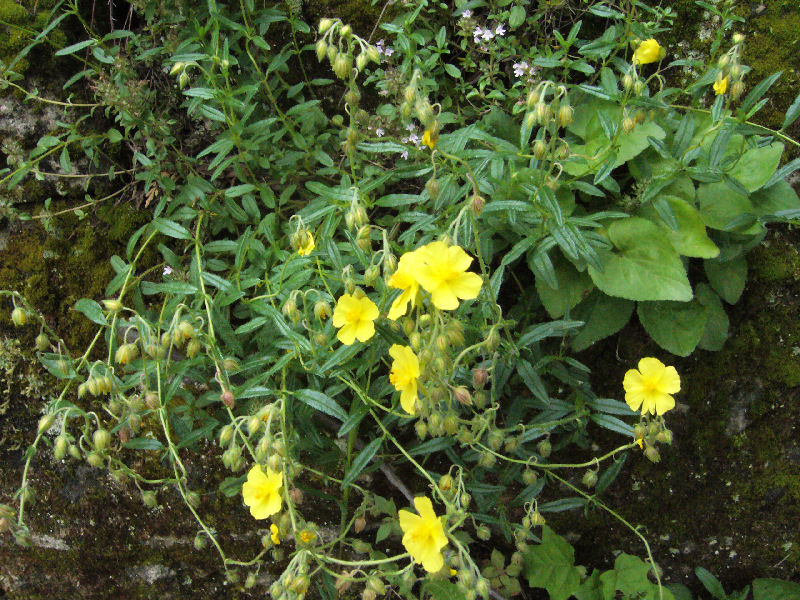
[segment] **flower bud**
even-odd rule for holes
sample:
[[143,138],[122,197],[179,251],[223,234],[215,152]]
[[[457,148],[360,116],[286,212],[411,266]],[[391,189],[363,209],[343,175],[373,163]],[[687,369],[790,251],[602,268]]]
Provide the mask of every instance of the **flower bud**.
[[62,460],[65,456],[68,449],[68,443],[67,439],[64,435],[60,435],[56,440],[54,446],[54,458],[57,460]]
[[[357,107],[359,104],[361,99],[361,95],[359,91],[355,88],[351,88],[344,96],[345,102],[352,107]],[[358,56],[361,58],[362,54]]]
[[454,482],[452,476],[448,474],[445,474],[440,477],[438,484],[439,489],[443,492],[449,492],[453,486]]
[[541,440],[537,446],[537,451],[540,456],[545,459],[549,457],[551,453],[552,449],[551,444],[548,439],[543,439],[545,440]]
[[489,376],[488,371],[484,368],[480,367],[473,370],[472,377],[472,384],[475,389],[482,389],[486,384],[488,380]]
[[454,391],[454,396],[457,401],[462,404],[468,406],[472,405],[472,398],[467,388],[463,386],[458,386]]
[[527,128],[531,129],[536,125],[537,121],[537,117],[535,112],[528,112],[525,117],[525,125]]
[[360,516],[355,519],[354,524],[354,532],[357,534],[361,533],[365,529],[366,525],[366,519],[362,516]]
[[544,124],[549,120],[550,111],[549,108],[545,103],[541,101],[535,105],[534,112],[537,123]]
[[628,91],[632,88],[634,83],[633,79],[630,74],[625,74],[622,81],[625,90]]
[[43,434],[48,431],[53,424],[55,417],[53,414],[48,414],[41,417],[38,423],[38,433]]
[[499,334],[495,328],[492,328],[489,333],[486,339],[486,347],[489,352],[494,352],[497,348],[499,344],[500,340]]
[[633,88],[635,94],[637,95],[641,95],[645,88],[645,83],[642,81],[637,79],[634,83]]
[[729,65],[730,61],[730,57],[728,54],[724,54],[718,59],[718,63],[717,64],[719,69],[723,70]]
[[267,461],[268,467],[274,471],[282,471],[282,461],[281,457],[277,454],[272,454]]
[[175,62],[169,72],[170,77],[171,76],[175,76],[180,72],[185,69],[185,63],[181,62]]
[[340,30],[340,34],[344,39],[349,38],[352,34],[352,29],[350,25],[344,25]]
[[186,347],[186,353],[189,358],[193,358],[199,353],[202,348],[202,344],[196,339],[191,339],[188,343]]
[[526,469],[523,471],[522,478],[526,486],[533,485],[537,481],[538,477],[537,473],[531,469]]
[[343,54],[338,54],[333,62],[333,68],[335,75],[341,79],[345,79],[348,75],[350,71],[350,62],[347,55]]
[[634,437],[635,439],[639,439],[643,438],[646,434],[647,430],[646,426],[640,422],[635,425],[633,429]]
[[319,23],[318,28],[320,34],[323,34],[333,25],[333,21],[329,18],[322,18]]
[[426,183],[425,188],[427,192],[430,199],[435,201],[438,197],[440,192],[440,186],[438,181],[435,177],[431,177]]
[[252,435],[255,434],[260,428],[262,424],[262,420],[255,416],[251,416],[247,423],[248,434]]
[[327,56],[328,46],[324,39],[320,39],[316,45],[316,53],[317,57],[320,62]]
[[742,81],[735,81],[731,87],[731,95],[732,99],[736,100],[743,94],[744,90],[744,85]]
[[370,46],[367,51],[367,55],[369,59],[373,62],[378,63],[380,62],[380,53],[376,46]]
[[672,431],[668,429],[661,430],[656,436],[656,440],[661,443],[668,444],[666,445],[671,445],[673,440],[673,436]]
[[739,44],[743,43],[745,39],[745,35],[740,33],[735,33],[732,37],[732,39],[733,43],[738,45]]
[[471,503],[471,495],[467,493],[463,493],[460,498],[460,503],[462,507],[462,508],[466,509],[468,508],[470,503]]
[[50,344],[48,336],[41,332],[35,339],[35,346],[40,352],[44,352],[48,349]]
[[225,446],[232,440],[234,432],[232,425],[225,425],[220,431],[219,437],[219,441],[221,446]]
[[532,109],[539,101],[539,96],[538,92],[534,90],[529,93],[526,100],[526,104],[529,109]]
[[634,120],[629,117],[625,117],[622,121],[622,126],[623,132],[627,134],[634,130],[635,124]]
[[660,462],[660,455],[657,448],[654,446],[648,445],[645,449],[644,454],[651,462],[656,463]]
[[111,437],[108,431],[102,428],[97,430],[93,434],[93,444],[96,450],[102,450],[106,448],[110,442]]
[[488,526],[482,524],[478,527],[476,531],[476,535],[480,541],[488,541],[491,536],[491,532]]
[[200,505],[201,499],[198,493],[194,491],[191,491],[186,494],[186,500],[188,504],[194,508],[196,508]]
[[366,285],[372,285],[375,281],[380,275],[380,269],[379,265],[372,264],[365,270],[364,279]]
[[597,482],[598,477],[596,471],[592,470],[587,470],[584,474],[582,478],[582,483],[585,487],[590,488],[594,487]]
[[207,541],[205,533],[199,533],[195,536],[193,544],[195,548],[199,551],[204,550],[207,546]]
[[128,423],[130,428],[132,432],[138,431],[141,425],[141,416],[135,413],[130,415],[129,414]]
[[78,460],[82,457],[80,451],[76,445],[72,444],[68,447],[68,451],[70,455],[73,459]]
[[99,453],[95,452],[90,452],[86,457],[87,463],[94,468],[100,468],[104,466],[104,461],[102,457]]
[[116,299],[106,299],[102,301],[102,302],[107,311],[111,313],[117,313],[122,309],[122,305],[120,301]]
[[574,121],[574,111],[572,107],[568,104],[564,104],[559,108],[558,115],[558,122],[561,127],[566,127]]
[[24,310],[16,306],[12,311],[11,315],[11,319],[15,326],[22,326],[26,324],[28,319],[27,314]]
[[369,61],[369,56],[366,52],[362,52],[357,56],[355,61],[356,67],[361,72],[366,66]]
[[[338,55],[338,48],[334,45],[329,45],[327,51],[327,55],[329,62],[333,65]],[[342,115],[337,115],[340,116]]]

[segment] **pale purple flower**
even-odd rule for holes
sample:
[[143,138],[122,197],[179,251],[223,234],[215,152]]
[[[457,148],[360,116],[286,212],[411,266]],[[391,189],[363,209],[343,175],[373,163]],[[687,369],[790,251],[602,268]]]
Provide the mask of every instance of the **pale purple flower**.
[[409,123],[406,127],[406,130],[410,132],[411,132],[415,131],[416,128],[414,124],[413,123]]
[[469,19],[472,15],[471,10],[467,9],[462,12],[461,17],[465,19]]
[[513,64],[513,68],[514,74],[517,78],[521,78],[528,72],[529,66],[527,62],[523,61],[522,62]]
[[380,138],[381,136],[382,138],[385,132],[382,128],[377,128],[375,131],[376,136]]
[[502,37],[506,32],[502,24],[499,24],[495,29],[495,35],[499,37]]
[[400,155],[402,159],[408,159],[408,152],[409,151],[405,150],[401,152]]
[[492,39],[496,36],[495,35],[490,29],[484,29],[482,33],[482,38],[487,41]]
[[476,26],[473,32],[473,36],[475,44],[476,43],[478,43],[482,36],[484,31],[480,26]]
[[169,266],[168,265],[164,267],[162,272],[164,276],[167,276],[172,274],[173,273],[173,269]]
[[378,92],[380,96],[388,96],[389,92],[385,89],[382,89]]
[[408,138],[408,142],[415,144],[415,145],[419,146],[420,138],[416,133],[412,133]]
[[394,49],[390,47],[386,47],[384,51],[385,56],[388,57],[392,56],[394,53]]

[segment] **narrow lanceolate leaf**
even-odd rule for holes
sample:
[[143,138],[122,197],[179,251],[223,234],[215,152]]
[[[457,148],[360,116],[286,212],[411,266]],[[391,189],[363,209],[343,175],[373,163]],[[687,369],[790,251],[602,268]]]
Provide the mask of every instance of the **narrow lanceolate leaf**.
[[341,487],[345,487],[353,482],[364,469],[372,459],[380,448],[384,438],[380,437],[373,440],[363,448],[353,461],[350,468],[343,479]]
[[333,399],[321,392],[309,389],[302,389],[296,391],[294,395],[296,398],[314,409],[324,413],[337,419],[342,422],[346,420],[348,416],[342,407]]

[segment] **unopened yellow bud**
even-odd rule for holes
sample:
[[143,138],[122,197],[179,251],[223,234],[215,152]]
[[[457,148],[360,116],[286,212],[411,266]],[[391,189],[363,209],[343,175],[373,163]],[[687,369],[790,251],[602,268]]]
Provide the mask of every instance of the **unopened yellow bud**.
[[340,29],[340,33],[343,38],[347,38],[351,36],[352,32],[352,29],[350,25],[345,25]]
[[41,353],[49,349],[50,343],[48,336],[43,333],[41,333],[36,337],[35,342],[36,347]]
[[362,52],[357,56],[355,61],[356,67],[359,71],[363,70],[369,61],[369,57],[367,53]]
[[27,314],[24,310],[16,306],[12,311],[11,315],[11,319],[15,326],[22,326],[26,324],[28,319]]
[[332,26],[333,22],[330,18],[322,18],[319,23],[318,27],[319,33],[324,34]]
[[328,46],[324,39],[320,39],[316,45],[316,53],[317,57],[320,62],[327,56]]
[[102,450],[107,447],[110,442],[111,437],[108,431],[104,429],[97,429],[93,434],[93,444],[96,450]]
[[38,433],[42,434],[48,431],[53,424],[55,418],[53,414],[49,414],[41,417],[38,424]]

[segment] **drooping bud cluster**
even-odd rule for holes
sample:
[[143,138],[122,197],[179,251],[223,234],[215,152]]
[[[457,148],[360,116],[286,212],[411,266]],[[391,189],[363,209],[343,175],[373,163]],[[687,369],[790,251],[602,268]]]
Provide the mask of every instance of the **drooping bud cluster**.
[[[322,37],[317,41],[315,49],[318,60],[328,59],[337,77],[354,80],[356,74],[364,69],[370,61],[378,63],[380,59],[380,54],[377,48],[353,33],[351,26],[343,23],[338,19],[322,18],[317,29]],[[356,107],[359,101],[347,102]]]
[[728,93],[733,100],[738,100],[744,92],[744,85],[743,81],[745,69],[741,63],[741,59],[745,37],[743,34],[737,33],[732,36],[733,46],[717,60],[717,74],[714,82],[711,87],[716,96],[722,95]]

